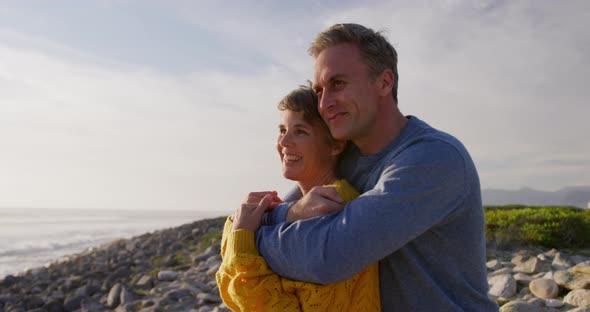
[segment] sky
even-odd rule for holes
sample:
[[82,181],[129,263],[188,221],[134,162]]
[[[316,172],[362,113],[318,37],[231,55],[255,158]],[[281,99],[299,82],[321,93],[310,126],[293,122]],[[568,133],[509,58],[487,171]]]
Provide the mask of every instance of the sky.
[[399,53],[399,107],[403,114],[415,116],[461,140],[472,155],[480,175],[482,188],[517,189],[523,187],[551,191],[570,186],[590,185],[590,89],[587,82],[590,75],[590,2],[545,0],[495,1],[142,1],[6,1],[0,3],[0,208],[45,208],[234,211],[250,191],[277,190],[282,195],[295,185],[282,177],[275,145],[280,117],[275,104],[291,90],[313,77],[313,59],[306,51],[317,33],[336,23],[358,23],[383,32]]

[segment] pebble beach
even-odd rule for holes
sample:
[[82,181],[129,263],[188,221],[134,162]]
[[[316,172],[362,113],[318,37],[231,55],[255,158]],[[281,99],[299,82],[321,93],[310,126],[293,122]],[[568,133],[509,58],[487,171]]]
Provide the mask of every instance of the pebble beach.
[[[73,311],[188,311],[204,312],[209,311],[230,311],[221,301],[215,279],[215,274],[221,262],[220,253],[220,235],[226,217],[219,217],[195,222],[126,239],[117,240],[56,261],[45,266],[6,276],[0,283],[0,312],[32,311],[36,312]],[[488,272],[489,296],[501,305],[500,311],[557,311],[590,312],[590,249],[574,250],[549,249],[536,246],[501,248],[490,246],[488,250]]]

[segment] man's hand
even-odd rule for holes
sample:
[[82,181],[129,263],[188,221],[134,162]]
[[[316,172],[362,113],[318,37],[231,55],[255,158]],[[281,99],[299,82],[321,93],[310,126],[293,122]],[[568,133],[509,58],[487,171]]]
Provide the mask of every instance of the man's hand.
[[233,216],[233,221],[232,230],[248,230],[254,232],[259,228],[262,221],[262,215],[266,212],[273,209],[278,204],[276,199],[280,200],[277,196],[277,192],[270,192],[263,196],[261,200],[256,200],[254,195],[251,199],[249,194],[241,207],[237,209]]
[[292,221],[312,218],[324,215],[344,209],[344,201],[334,187],[317,186],[315,187],[290,207],[287,213],[287,221]]

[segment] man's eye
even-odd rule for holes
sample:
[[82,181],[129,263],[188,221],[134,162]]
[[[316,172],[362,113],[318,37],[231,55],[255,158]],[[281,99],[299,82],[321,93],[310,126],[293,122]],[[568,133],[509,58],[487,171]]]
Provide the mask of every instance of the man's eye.
[[301,135],[306,135],[307,133],[306,131],[302,130],[298,130],[297,129],[296,134]]
[[339,88],[344,86],[344,81],[339,80],[335,80],[333,83],[333,85],[335,88]]
[[286,129],[281,128],[280,130],[279,128],[279,133],[280,135],[284,135],[286,133]]

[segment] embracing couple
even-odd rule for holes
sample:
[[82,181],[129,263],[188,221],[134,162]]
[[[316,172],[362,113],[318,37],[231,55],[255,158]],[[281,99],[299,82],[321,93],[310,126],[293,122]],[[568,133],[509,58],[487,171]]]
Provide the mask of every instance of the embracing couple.
[[484,220],[478,175],[469,154],[456,138],[435,129],[415,116],[404,116],[398,108],[397,93],[398,81],[397,52],[380,33],[356,24],[337,24],[319,34],[308,49],[315,60],[313,85],[300,87],[283,98],[277,106],[282,113],[277,142],[284,177],[298,182],[298,188],[282,200],[275,192],[253,192],[226,222],[222,242],[222,263],[216,277],[222,298],[230,309],[238,311],[497,311],[498,307],[487,295],[485,256]]

